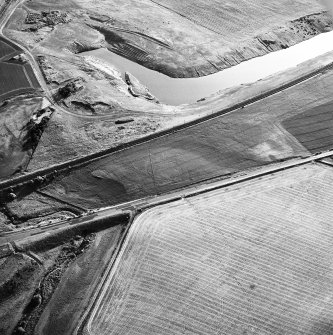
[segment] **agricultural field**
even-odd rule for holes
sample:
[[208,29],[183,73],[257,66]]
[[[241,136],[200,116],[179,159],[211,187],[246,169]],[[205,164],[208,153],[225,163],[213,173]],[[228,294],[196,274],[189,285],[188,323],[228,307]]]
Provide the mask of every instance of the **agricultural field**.
[[288,158],[308,155],[308,151],[303,148],[296,140],[281,128],[276,125],[268,123],[254,124],[247,122],[239,123],[235,121],[226,128],[222,117],[221,122],[212,120],[177,133],[171,134],[108,156],[61,177],[45,188],[46,193],[63,199],[71,203],[87,208],[115,204],[151,195],[160,194],[190,185],[194,183],[214,178]]
[[328,150],[333,147],[333,104],[332,102],[310,110],[301,114],[286,120],[284,123],[285,128],[303,144],[310,152],[315,153]]
[[31,82],[27,72],[26,67],[21,65],[8,63],[0,63],[0,97],[1,101],[11,98],[12,96],[19,95],[25,93],[33,93],[36,89]]
[[10,42],[0,36],[0,61],[4,60],[5,59],[9,59],[21,53],[21,50],[20,50]]
[[30,64],[23,60],[24,61],[13,60],[13,57],[17,56],[23,53],[23,50],[8,40],[0,37],[0,102],[10,98],[17,95],[21,95],[27,93],[34,93],[40,86],[37,80]]
[[204,334],[243,334],[330,335],[333,308],[331,294],[333,288],[332,271],[333,266],[332,193],[333,172],[330,166],[309,164],[219,190],[182,200],[146,211],[136,219],[130,229],[121,251],[86,326],[87,334]]
[[[208,2],[203,0],[195,1],[184,1],[180,2],[176,0],[150,0],[153,2],[168,9],[193,22],[229,39],[230,42],[237,40],[243,35],[256,35],[264,26],[267,30],[280,24],[282,20],[291,21],[307,14],[311,7],[319,11],[321,7],[318,2],[304,1],[293,1],[291,4],[286,1],[274,2],[268,2],[263,0],[255,1],[242,0],[234,3],[222,3],[217,0],[211,0]],[[240,22],[247,22],[241,26]]]
[[[312,156],[333,149],[332,113],[333,51],[266,78],[247,81],[247,73],[239,71],[242,82],[208,96],[199,89],[200,98],[181,105],[167,104],[126,68],[118,68],[109,57],[128,63],[172,80],[207,76],[253,58],[286,48],[333,29],[333,21],[320,0],[225,1],[211,0],[180,1],[170,0],[24,0],[10,3],[12,9],[0,18],[0,82],[0,335],[108,334],[265,335],[332,335],[333,293],[332,161],[327,153],[319,158]],[[197,195],[187,195],[195,189]]]
[[[65,199],[70,203],[89,208],[95,208],[101,204],[109,205],[170,191],[202,181],[233,173],[290,158],[322,152],[333,148],[326,137],[316,123],[304,131],[310,136],[324,137],[316,148],[309,148],[303,141],[287,124],[291,125],[291,118],[297,118],[296,124],[306,123],[312,118],[325,121],[330,118],[328,106],[332,103],[331,88],[333,77],[332,70],[287,90],[231,113],[197,125],[182,131],[170,134],[108,156],[61,177],[44,189],[48,194]],[[45,155],[47,147],[38,146],[30,168],[36,167],[37,158]],[[327,109],[327,116],[320,115]],[[49,136],[46,132],[45,139]]]

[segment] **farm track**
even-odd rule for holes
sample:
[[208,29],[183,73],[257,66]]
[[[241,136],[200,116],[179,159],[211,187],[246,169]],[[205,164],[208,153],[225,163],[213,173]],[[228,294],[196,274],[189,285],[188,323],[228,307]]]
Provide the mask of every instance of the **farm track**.
[[24,94],[28,90],[33,92],[37,89],[32,83],[26,71],[25,67],[30,65],[25,64],[25,65],[9,63],[0,63],[0,97],[5,98],[3,97],[10,98],[11,96],[11,92],[15,92],[14,95],[20,92],[21,89]]

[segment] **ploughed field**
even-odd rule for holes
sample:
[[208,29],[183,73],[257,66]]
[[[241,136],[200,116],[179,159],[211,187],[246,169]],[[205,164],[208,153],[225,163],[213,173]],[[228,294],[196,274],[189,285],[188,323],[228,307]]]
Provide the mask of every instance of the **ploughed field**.
[[320,8],[317,1],[298,0],[291,3],[287,1],[281,1],[278,3],[274,1],[256,0],[257,1],[242,0],[235,2],[222,2],[218,0],[199,0],[191,1],[187,0],[183,1],[173,0],[151,0],[151,1],[172,11],[195,23],[221,35],[225,38],[231,41],[235,38],[240,40],[240,33],[248,35],[254,34],[266,27],[280,24],[282,20],[288,20],[296,19],[299,13],[306,14],[310,8],[319,10]]
[[126,240],[87,324],[89,334],[162,334],[227,334],[243,334],[328,335],[332,332],[333,302],[332,298],[333,280],[333,258],[332,193],[333,170],[325,165],[308,164],[244,183],[148,210],[136,219],[130,229]]

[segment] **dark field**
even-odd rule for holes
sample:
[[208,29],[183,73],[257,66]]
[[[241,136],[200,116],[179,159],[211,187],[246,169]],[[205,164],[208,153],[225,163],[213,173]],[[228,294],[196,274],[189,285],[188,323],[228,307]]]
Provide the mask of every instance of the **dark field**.
[[24,52],[18,47],[6,39],[0,37],[0,101],[3,100],[8,99],[14,96],[26,93],[30,93],[34,92],[36,88],[39,88],[39,84],[37,79],[30,64],[28,63],[22,63],[15,61],[7,61],[11,58]]
[[14,95],[22,90],[26,91],[28,89],[34,90],[30,83],[28,79],[27,73],[25,70],[24,66],[16,64],[4,63],[0,63],[0,98],[3,99],[9,95]]
[[329,103],[310,110],[287,120],[283,123],[284,127],[304,145],[310,152],[315,153],[328,150],[333,147],[333,103]]
[[22,52],[21,51],[9,42],[4,40],[1,36],[0,39],[0,60],[6,59],[12,57],[13,57],[18,54]]
[[166,192],[202,181],[242,170],[267,164],[277,160],[307,154],[303,147],[281,128],[271,123],[254,124],[244,121],[233,120],[233,124],[223,124],[223,116],[177,133],[169,135],[109,156],[71,173],[47,188],[47,192],[51,193],[67,201],[91,208],[114,204],[147,196]]
[[31,66],[27,63],[23,64],[3,62],[0,62],[0,101],[3,100],[8,99],[14,96],[29,93],[33,93],[40,86]]

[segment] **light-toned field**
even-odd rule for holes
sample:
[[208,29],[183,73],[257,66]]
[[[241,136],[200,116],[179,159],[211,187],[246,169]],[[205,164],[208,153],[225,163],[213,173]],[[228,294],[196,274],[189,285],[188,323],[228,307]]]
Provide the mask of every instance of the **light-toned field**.
[[333,285],[333,256],[332,193],[333,170],[323,165],[310,164],[220,190],[155,208],[144,213],[134,222],[113,270],[87,325],[90,334],[146,334],[224,334],[228,335],[241,334],[327,335],[332,333],[333,303],[332,295]]

